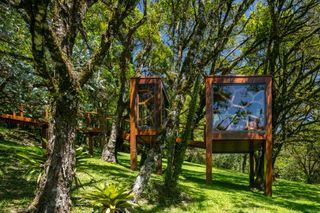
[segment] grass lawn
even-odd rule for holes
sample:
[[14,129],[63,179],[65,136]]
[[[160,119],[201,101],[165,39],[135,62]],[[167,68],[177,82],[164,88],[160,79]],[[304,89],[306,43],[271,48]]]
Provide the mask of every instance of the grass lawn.
[[[248,183],[249,175],[233,171],[214,168],[214,180],[213,184],[209,186],[205,184],[205,165],[203,165],[185,162],[179,183],[180,195],[170,195],[161,190],[160,186],[163,182],[163,176],[152,175],[151,183],[145,191],[139,205],[135,208],[135,212],[256,212],[320,212],[320,185],[311,185],[279,179],[273,184],[273,198],[265,197],[262,192],[254,192],[249,190]],[[28,149],[28,146],[21,145],[14,141],[0,138],[0,180],[0,212],[7,212],[12,209],[16,208],[25,207],[32,199],[36,183],[35,179],[30,181],[26,180],[23,175],[27,167],[20,164],[16,159],[14,155],[14,150],[19,149]],[[119,153],[119,165],[114,165],[100,160],[97,152],[94,157],[87,160],[87,164],[85,170],[86,173],[79,173],[78,175],[85,188],[74,189],[72,193],[73,201],[73,205],[72,212],[92,212],[92,207],[84,201],[79,199],[86,191],[91,190],[93,185],[102,184],[105,182],[115,182],[129,189],[133,182],[138,172],[134,172],[129,169],[129,154],[125,153]],[[5,130],[0,129],[0,132]]]

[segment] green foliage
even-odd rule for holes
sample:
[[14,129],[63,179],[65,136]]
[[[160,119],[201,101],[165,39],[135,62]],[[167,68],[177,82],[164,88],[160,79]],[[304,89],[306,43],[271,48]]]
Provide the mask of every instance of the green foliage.
[[86,200],[93,204],[94,205],[96,210],[98,209],[100,213],[111,212],[109,213],[120,212],[124,212],[126,208],[130,208],[133,204],[129,202],[133,197],[133,193],[130,191],[126,191],[125,189],[121,189],[114,184],[107,184],[105,183],[104,185],[99,187],[95,186],[95,190],[89,192],[82,196],[82,199]]
[[[194,110],[187,95],[194,83],[192,76],[197,66],[201,70],[201,74],[220,74],[223,68],[228,71],[221,73],[248,74],[273,74],[273,95],[274,159],[281,150],[282,145],[292,141],[302,131],[308,130],[301,128],[319,120],[319,115],[315,116],[315,112],[319,110],[319,22],[316,17],[319,17],[319,4],[315,1],[279,1],[257,2],[249,9],[250,17],[238,7],[242,3],[238,1],[176,1],[162,0],[160,1],[148,1],[148,19],[135,33],[132,53],[126,78],[137,75],[141,70],[160,75],[168,86],[168,94],[175,98],[177,93],[183,93],[185,106],[181,111],[180,121],[185,122],[188,111]],[[48,102],[47,90],[40,87],[48,78],[40,80],[35,72],[31,51],[31,36],[25,23],[18,13],[1,4],[0,23],[1,21],[0,50],[1,55],[0,64],[0,112],[16,110],[20,104],[26,104],[27,115],[41,115],[41,107]],[[121,55],[124,46],[119,41],[118,35],[114,36],[111,48],[89,82],[81,92],[81,105],[84,111],[100,108],[107,114],[115,112],[119,87]],[[71,61],[76,70],[84,65],[90,58],[94,49],[98,48],[109,21],[112,17],[112,9],[117,1],[99,1],[90,8],[81,22],[83,26],[79,26],[85,32],[77,33]],[[283,146],[284,158],[276,162],[275,168],[279,169],[281,176],[289,179],[302,181],[311,178],[315,182],[319,173],[306,170],[305,159],[311,159],[312,166],[314,161],[312,156],[318,156],[317,149],[319,140],[315,140],[318,132],[298,138],[302,144]],[[25,151],[18,151],[18,155],[23,163],[30,165],[27,172],[28,179],[43,172],[43,168],[47,155],[44,150],[34,150],[28,147]],[[220,155],[214,158],[215,166],[232,169],[237,169],[239,162],[238,156]],[[123,20],[124,26],[120,31],[123,36],[143,15],[141,9],[136,8],[128,17]],[[77,148],[77,162],[76,173],[86,171],[86,154],[83,148]],[[202,151],[187,154],[190,160],[201,162]],[[45,56],[49,68],[57,65]],[[204,4],[204,14],[201,14],[200,2]],[[5,169],[0,168],[0,176],[5,174]],[[192,136],[203,138],[202,132]],[[1,162],[8,156],[0,156]],[[203,29],[198,29],[204,20]],[[78,178],[75,185],[81,185]],[[177,92],[173,89],[184,88]],[[59,79],[65,79],[62,74]],[[54,72],[54,77],[59,72]]]
[[87,163],[86,161],[89,157],[90,159],[90,154],[88,152],[85,148],[84,146],[78,146],[80,147],[76,148],[76,165],[75,170],[74,181],[76,188],[82,186],[81,181],[78,174],[81,172],[81,173],[85,173],[88,175],[90,175],[86,172],[85,171],[86,166],[87,168]]
[[215,154],[214,156],[213,165],[220,168],[227,169],[239,170],[239,169],[241,166],[241,155],[239,154]]
[[20,159],[22,163],[27,165],[28,167],[27,172],[26,170],[25,176],[27,180],[31,180],[34,176],[37,176],[37,183],[39,183],[41,177],[44,171],[44,165],[47,159],[47,152],[46,150],[39,147],[31,147],[27,150],[17,152],[17,155]]
[[294,137],[290,139],[290,143],[285,144],[282,152],[278,158],[276,168],[277,175],[281,177],[289,180],[302,181],[308,183],[320,183],[320,138],[319,134],[320,130],[319,126],[315,125],[311,125],[308,129],[304,128],[303,131],[298,134]]
[[[0,168],[0,179],[4,176],[5,172],[5,168],[1,167]],[[2,161],[6,160],[5,156],[3,155],[0,156],[0,161]],[[0,149],[0,154],[1,152],[1,147]]]
[[[39,183],[41,177],[44,171],[44,165],[47,159],[48,155],[48,154],[47,150],[39,147],[34,146],[24,150],[18,150],[16,154],[21,161],[21,163],[27,165],[28,169],[25,173],[26,180],[30,180],[37,176],[37,183]],[[74,180],[76,187],[78,187],[82,185],[80,180],[78,176],[76,175],[80,172],[84,172],[84,168],[86,167],[86,161],[84,161],[90,157],[90,156],[83,146],[79,146],[81,147],[76,148],[76,166]]]
[[271,18],[269,14],[268,7],[264,5],[260,2],[258,2],[256,6],[256,10],[251,12],[250,16],[250,20],[247,25],[246,28],[246,33],[248,33],[248,35],[253,36],[257,38],[260,38],[268,36],[269,33],[271,28]]
[[43,83],[45,80],[40,79],[35,73],[32,62],[31,45],[31,37],[27,27],[20,15],[11,9],[1,4],[0,7],[1,12],[0,17],[0,65],[0,113],[6,113],[14,111],[18,111],[20,105],[24,105],[26,111],[25,114],[30,117],[31,113],[33,117],[42,117],[44,110],[42,106],[47,104],[47,93],[46,89],[42,88]]
[[[205,156],[205,151],[204,149],[200,149],[193,147],[188,147],[186,151],[185,161],[191,162],[194,163],[205,164],[206,161]],[[215,158],[214,163],[216,160]]]

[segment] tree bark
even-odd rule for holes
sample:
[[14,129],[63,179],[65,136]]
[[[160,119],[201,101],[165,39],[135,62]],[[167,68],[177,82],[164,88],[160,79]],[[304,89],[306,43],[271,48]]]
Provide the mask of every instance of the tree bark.
[[[111,134],[109,139],[107,143],[104,144],[104,146],[101,158],[106,161],[112,163],[117,163],[116,152],[116,142],[119,135],[123,111],[124,111],[124,105],[123,103],[117,105],[117,111],[112,123]],[[118,98],[120,99],[121,98],[122,100],[122,96]]]
[[255,168],[256,174],[256,178],[254,182],[254,187],[260,190],[263,190],[264,188],[264,155],[265,150],[263,145],[259,151],[255,161],[256,163],[256,170]]
[[73,142],[75,138],[75,135],[77,122],[75,118],[77,116],[78,108],[78,100],[76,96],[66,92],[65,95],[59,97],[56,102],[53,120],[53,133],[50,138],[48,146],[49,152],[49,156],[45,166],[45,172],[40,181],[36,195],[31,205],[27,208],[27,212],[69,212],[71,207],[70,192],[71,186],[74,175],[75,163],[75,151]]
[[165,185],[168,190],[174,190],[177,184],[178,179],[181,172],[186,150],[188,145],[188,142],[187,142],[191,135],[191,131],[194,129],[195,113],[197,105],[197,100],[200,87],[200,76],[197,76],[195,82],[191,100],[189,106],[189,110],[187,118],[186,126],[183,133],[182,138],[182,142],[178,144],[175,145],[175,150],[174,148],[173,156],[170,158],[174,159],[172,161],[168,161],[167,173],[165,177]]
[[249,155],[245,154],[244,154],[242,158],[242,162],[241,169],[242,173],[245,173],[246,169],[247,157]]
[[119,136],[120,129],[123,117],[123,113],[125,109],[125,105],[126,85],[126,76],[128,68],[128,65],[130,61],[131,51],[131,43],[126,46],[121,55],[120,72],[120,79],[121,83],[120,87],[120,91],[118,99],[116,113],[113,119],[110,138],[109,139],[107,143],[105,143],[102,154],[102,159],[108,162],[115,163],[117,163],[116,152],[116,143],[117,139]]
[[140,151],[141,152],[141,156],[139,164],[140,168],[143,166],[148,156],[148,151],[149,151],[145,145]]
[[116,154],[116,142],[120,132],[121,122],[123,118],[122,115],[125,109],[126,89],[127,74],[129,70],[129,63],[134,64],[131,62],[132,52],[134,47],[133,44],[134,40],[133,35],[140,26],[146,21],[147,15],[147,2],[148,1],[144,0],[143,3],[144,16],[130,28],[128,32],[124,35],[120,32],[118,35],[121,42],[124,48],[120,56],[120,82],[121,82],[119,95],[116,113],[112,125],[111,135],[108,142],[104,147],[102,155],[102,159],[109,162],[113,163],[117,163]]
[[139,198],[140,198],[142,193],[150,178],[152,171],[153,167],[158,159],[161,158],[161,153],[160,148],[158,144],[157,144],[149,150],[148,153],[146,160],[145,160],[143,165],[140,170],[140,172],[134,183],[132,190],[134,194],[133,202],[136,203],[137,203]]

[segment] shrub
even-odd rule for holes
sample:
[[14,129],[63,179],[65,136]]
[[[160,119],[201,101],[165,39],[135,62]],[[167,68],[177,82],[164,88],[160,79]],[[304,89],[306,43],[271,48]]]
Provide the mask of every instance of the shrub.
[[95,186],[95,190],[87,193],[83,196],[82,195],[82,199],[87,201],[94,205],[94,210],[97,211],[97,210],[102,213],[111,212],[109,213],[121,212],[125,212],[128,208],[132,207],[133,203],[130,202],[134,196],[132,192],[127,190],[118,188],[115,184],[105,184],[101,187],[99,187]]

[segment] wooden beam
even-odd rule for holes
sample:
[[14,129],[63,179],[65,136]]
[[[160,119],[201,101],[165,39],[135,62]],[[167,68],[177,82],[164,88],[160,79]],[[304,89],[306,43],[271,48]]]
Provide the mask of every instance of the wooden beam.
[[137,79],[133,78],[130,81],[130,165],[132,170],[136,170],[137,168],[137,137],[136,120],[136,116],[135,118],[136,112],[136,87],[136,83]]
[[224,141],[233,140],[265,140],[266,138],[266,134],[263,132],[247,132],[227,131],[221,132],[213,131],[213,138],[215,138],[215,140],[226,140]]
[[212,79],[210,78],[206,78],[206,86],[205,84],[206,92],[206,128],[204,136],[206,138],[204,138],[206,145],[206,183],[211,185],[212,181]]
[[267,122],[266,129],[266,140],[265,145],[266,157],[265,162],[266,160],[266,167],[265,190],[265,194],[268,196],[272,196],[272,80],[273,79],[269,78],[267,83],[266,100],[266,106],[267,110],[266,111],[266,118]]
[[256,76],[249,76],[233,75],[229,75],[227,76],[208,76],[207,78],[211,79],[211,83],[222,84],[239,84],[258,83],[265,83],[269,81],[269,79],[272,79],[272,77],[268,75],[260,76],[262,75]]
[[14,111],[12,115],[10,114],[4,114],[0,115],[1,120],[2,119],[6,119],[18,122],[29,123],[36,124],[40,124],[41,122],[35,119],[27,117],[21,116],[17,116],[15,112]]
[[161,79],[157,79],[156,85],[155,83],[156,88],[155,93],[157,94],[154,94],[155,98],[155,115],[154,113],[153,117],[155,124],[156,129],[160,129],[161,123],[161,90]]

